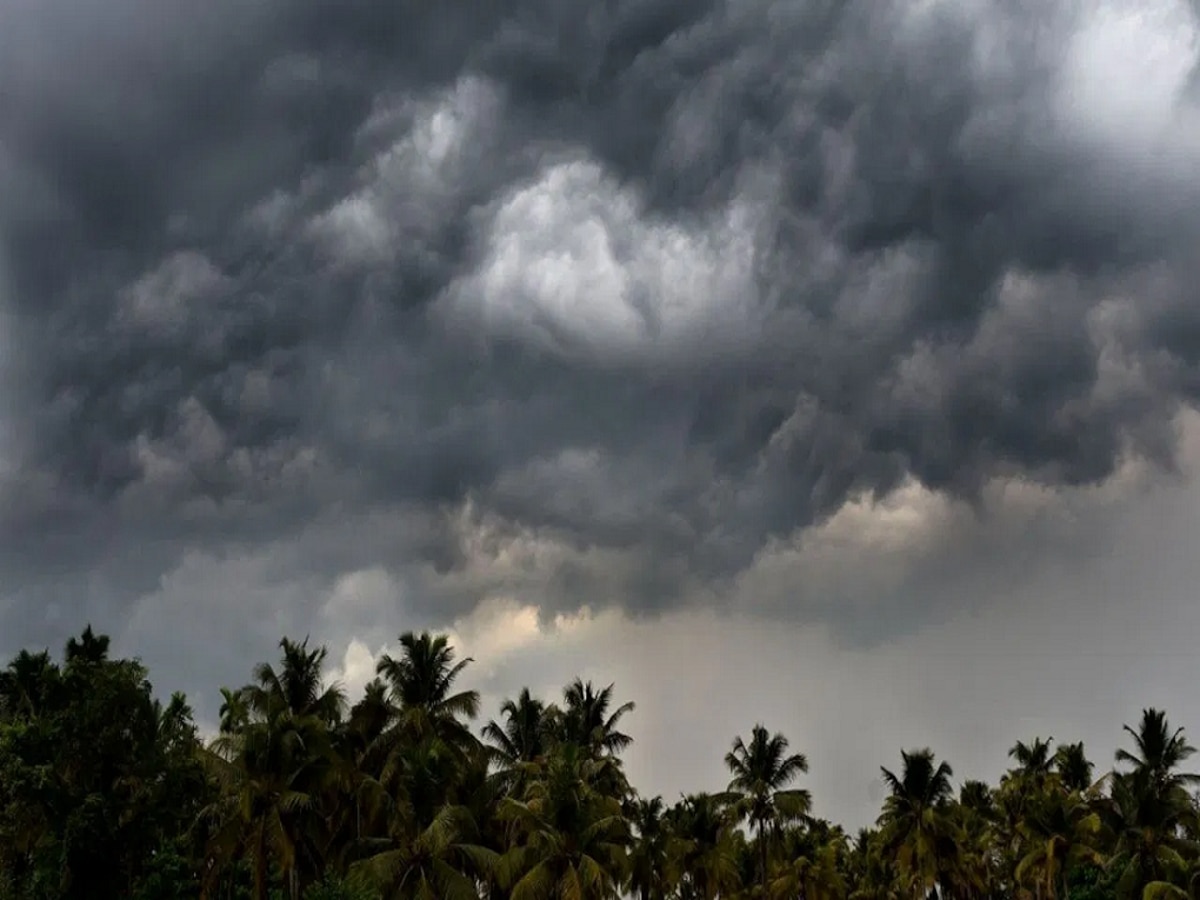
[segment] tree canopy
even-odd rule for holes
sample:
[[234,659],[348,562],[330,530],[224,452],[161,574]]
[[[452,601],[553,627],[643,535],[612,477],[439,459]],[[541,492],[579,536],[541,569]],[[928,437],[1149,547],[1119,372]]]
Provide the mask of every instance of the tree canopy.
[[953,767],[928,748],[897,748],[895,765],[880,767],[888,790],[876,825],[853,835],[815,814],[814,800],[803,783],[809,761],[784,735],[757,723],[727,744],[728,785],[670,801],[640,793],[627,777],[621,755],[635,738],[621,728],[634,703],[620,700],[616,687],[575,680],[556,699],[535,697],[527,689],[502,704],[498,719],[479,725],[480,695],[469,687],[470,665],[443,635],[406,632],[353,706],[325,670],[326,648],[284,638],[278,659],[254,666],[244,687],[220,689],[219,735],[202,740],[185,697],[158,699],[140,662],[110,656],[109,639],[88,628],[55,659],[47,652],[20,651],[0,674],[0,900],[209,898],[219,900],[873,900],[1200,900],[1200,807],[1186,734],[1160,710],[1148,709],[1124,731],[1125,745],[1099,776],[1083,745],[1034,736],[1018,740],[1009,752],[1013,767],[993,786],[973,779],[955,786]]

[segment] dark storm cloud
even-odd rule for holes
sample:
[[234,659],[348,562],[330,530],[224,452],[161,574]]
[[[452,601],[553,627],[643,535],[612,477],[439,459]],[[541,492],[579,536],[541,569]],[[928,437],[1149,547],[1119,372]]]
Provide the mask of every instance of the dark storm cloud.
[[[493,3],[460,15],[450,4],[113,2],[65,5],[0,0],[0,218],[8,263],[10,472],[0,489],[0,560],[15,634],[50,634],[35,605],[50,596],[118,622],[132,597],[150,594],[190,548],[221,555],[300,541],[312,551],[288,556],[315,585],[371,564],[406,572],[420,602],[458,613],[477,599],[480,581],[453,579],[479,551],[450,523],[464,503],[503,534],[549,537],[576,552],[545,571],[544,603],[609,602],[658,607],[719,584],[745,567],[769,540],[822,519],[858,491],[886,492],[909,478],[972,499],[991,477],[1021,476],[1053,486],[1101,481],[1128,451],[1171,461],[1173,415],[1199,391],[1200,313],[1191,254],[1198,236],[1195,96],[1184,94],[1159,143],[1092,127],[1061,48],[1091,21],[1071,4],[743,3]],[[589,548],[622,556],[626,566],[602,571],[585,561]],[[556,241],[577,240],[573,269]]]

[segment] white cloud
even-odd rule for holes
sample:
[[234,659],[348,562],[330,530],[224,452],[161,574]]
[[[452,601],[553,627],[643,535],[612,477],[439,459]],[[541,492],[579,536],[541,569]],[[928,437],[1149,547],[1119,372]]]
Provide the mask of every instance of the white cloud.
[[1200,148],[1200,109],[1186,105],[1183,94],[1189,76],[1200,59],[1200,31],[1194,6],[1185,0],[1108,0],[1091,4],[1067,47],[1058,100],[1063,115],[1088,137],[1121,154],[1120,162],[1142,171],[1168,163],[1175,172],[1180,162],[1194,175],[1193,163]]
[[352,639],[346,647],[339,664],[331,668],[327,673],[326,682],[330,684],[338,684],[344,691],[348,702],[352,704],[363,695],[366,685],[376,676],[376,665],[382,653],[372,653],[367,644],[357,639]]
[[380,135],[395,135],[359,172],[359,188],[311,221],[309,230],[340,265],[382,265],[414,252],[440,228],[453,208],[452,200],[476,155],[483,149],[501,107],[500,97],[486,81],[466,76],[449,89],[429,98],[404,98],[382,105],[359,133],[363,143],[374,143]]
[[535,181],[515,190],[495,206],[485,228],[485,258],[477,271],[451,285],[441,303],[441,315],[453,323],[496,337],[516,338],[544,351],[587,360],[653,360],[660,363],[700,346],[713,355],[742,347],[756,335],[765,311],[754,282],[756,228],[761,214],[746,197],[709,219],[687,223],[661,221],[646,210],[634,187],[622,185],[592,160],[579,159],[547,165]]

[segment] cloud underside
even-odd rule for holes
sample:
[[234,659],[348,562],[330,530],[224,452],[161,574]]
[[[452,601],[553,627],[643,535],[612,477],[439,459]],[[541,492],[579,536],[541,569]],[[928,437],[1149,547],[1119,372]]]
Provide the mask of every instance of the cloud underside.
[[7,0],[0,44],[0,83],[14,84],[0,127],[0,624],[11,643],[54,642],[86,615],[151,643],[167,621],[198,640],[243,618],[257,648],[268,635],[319,629],[380,644],[398,623],[452,623],[485,601],[535,607],[544,622],[585,607],[639,616],[702,607],[824,623],[849,644],[883,641],[971,604],[961,590],[1000,559],[1085,558],[1114,544],[1104,512],[1180,468],[1197,394],[1200,112],[1196,9],[1185,2],[1042,3],[1033,19],[999,2],[721,3],[621,2],[580,14],[572,4],[498,4],[468,23],[449,14],[331,3],[164,5],[125,0],[72,12]]

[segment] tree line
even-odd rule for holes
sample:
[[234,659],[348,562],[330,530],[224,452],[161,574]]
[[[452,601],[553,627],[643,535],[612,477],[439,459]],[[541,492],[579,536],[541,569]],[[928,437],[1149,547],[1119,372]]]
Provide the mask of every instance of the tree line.
[[480,695],[460,684],[468,667],[443,635],[404,633],[355,704],[325,678],[326,648],[284,638],[278,661],[257,665],[247,686],[221,691],[219,736],[203,742],[183,695],[159,702],[139,661],[109,658],[109,640],[89,629],[68,642],[60,662],[45,652],[20,651],[0,674],[0,900],[90,898],[254,900],[616,900],[1195,900],[1200,884],[1200,809],[1193,775],[1180,770],[1194,750],[1160,710],[1146,709],[1107,771],[1095,771],[1082,744],[1035,738],[1011,747],[1012,766],[994,786],[970,779],[955,786],[951,767],[926,748],[902,752],[895,769],[881,769],[888,793],[875,826],[852,834],[813,813],[812,798],[800,782],[809,765],[784,736],[757,724],[725,752],[728,784],[670,802],[640,794],[626,777],[621,755],[632,739],[620,725],[633,703],[617,703],[613,688],[574,680],[553,703],[522,691],[476,732]]

